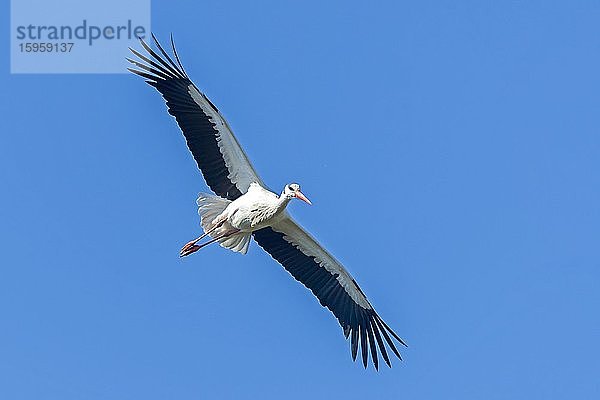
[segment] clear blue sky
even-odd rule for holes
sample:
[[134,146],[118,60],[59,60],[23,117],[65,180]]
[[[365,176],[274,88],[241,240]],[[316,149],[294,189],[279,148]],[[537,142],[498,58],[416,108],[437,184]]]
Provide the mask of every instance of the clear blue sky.
[[[265,181],[279,191],[288,181],[298,181],[315,205],[293,204],[290,211],[349,268],[382,316],[411,346],[403,351],[406,360],[378,373],[353,362],[335,318],[254,243],[246,257],[213,246],[181,261],[179,247],[199,233],[195,195],[207,189],[158,93],[133,75],[9,75],[8,36],[1,51],[0,224],[0,397],[8,399],[43,399],[288,398],[525,399],[600,398],[600,6],[597,1],[464,2],[348,2],[326,5],[321,2],[191,2],[183,6],[155,0],[152,4],[152,29],[165,41],[173,31],[187,72],[222,110]],[[8,7],[4,5],[2,20],[8,23]]]

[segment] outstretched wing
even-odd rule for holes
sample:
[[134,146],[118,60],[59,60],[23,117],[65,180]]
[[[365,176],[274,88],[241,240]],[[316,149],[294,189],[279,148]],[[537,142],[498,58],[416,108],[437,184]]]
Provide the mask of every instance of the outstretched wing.
[[166,102],[170,114],[174,116],[186,140],[188,146],[209,187],[219,196],[233,200],[246,193],[251,183],[256,182],[264,186],[226,121],[219,111],[188,77],[180,61],[171,36],[172,51],[177,63],[168,55],[153,34],[153,39],[161,54],[156,53],[143,40],[139,40],[148,55],[144,55],[134,49],[130,49],[139,60],[127,59],[139,69],[129,68],[130,71],[146,79],[147,83],[156,88],[162,95]]
[[391,366],[383,339],[397,357],[401,357],[393,342],[392,337],[402,344],[407,346],[402,340],[377,314],[356,282],[348,272],[336,259],[317,243],[315,239],[294,221],[288,217],[272,226],[254,232],[254,237],[258,244],[276,260],[297,280],[310,289],[324,307],[332,311],[342,327],[346,338],[351,335],[351,353],[355,361],[360,341],[363,365],[367,368],[369,348],[374,366],[378,370],[378,355],[377,346],[386,363]]

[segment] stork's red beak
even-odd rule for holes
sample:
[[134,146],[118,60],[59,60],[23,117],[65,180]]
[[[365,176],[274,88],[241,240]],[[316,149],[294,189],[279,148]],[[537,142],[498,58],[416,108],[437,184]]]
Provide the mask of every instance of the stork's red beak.
[[301,200],[305,202],[310,205],[312,205],[311,201],[300,191],[296,191],[295,194],[296,197]]

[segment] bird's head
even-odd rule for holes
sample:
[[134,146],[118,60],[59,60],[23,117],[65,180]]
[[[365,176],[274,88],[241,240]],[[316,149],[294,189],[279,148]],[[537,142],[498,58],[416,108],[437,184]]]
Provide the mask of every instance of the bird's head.
[[289,199],[297,198],[305,202],[310,205],[312,205],[312,204],[308,198],[302,193],[300,189],[300,185],[296,183],[291,183],[287,185],[286,185],[282,193],[282,197]]

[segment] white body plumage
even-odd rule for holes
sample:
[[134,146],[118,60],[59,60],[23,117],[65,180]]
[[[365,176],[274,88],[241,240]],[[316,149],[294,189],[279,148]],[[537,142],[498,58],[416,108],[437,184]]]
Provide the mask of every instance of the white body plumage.
[[242,232],[251,232],[271,225],[275,223],[281,218],[282,214],[292,197],[285,197],[285,190],[281,197],[270,191],[263,188],[258,183],[252,183],[247,193],[230,203],[224,211],[222,215],[227,219],[229,224],[234,228],[238,229]]
[[280,196],[264,188],[258,183],[251,183],[247,192],[233,201],[228,200],[208,194],[200,194],[197,202],[199,207],[198,211],[201,217],[201,222],[204,232],[217,240],[223,247],[245,254],[247,251],[251,233],[260,229],[277,224],[284,216],[284,210],[292,198],[299,198],[309,203],[311,202],[303,195],[298,184],[293,183],[286,186]]

